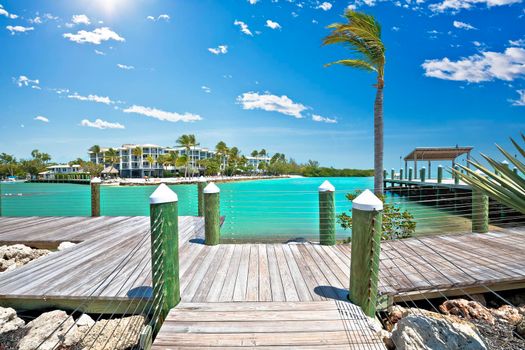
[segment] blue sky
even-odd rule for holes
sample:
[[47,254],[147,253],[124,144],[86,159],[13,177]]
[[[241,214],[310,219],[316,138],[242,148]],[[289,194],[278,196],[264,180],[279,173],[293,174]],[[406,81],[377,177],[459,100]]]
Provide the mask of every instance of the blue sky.
[[57,162],[85,156],[90,145],[118,146],[124,143],[152,143],[170,146],[181,133],[195,133],[203,146],[213,147],[220,140],[239,147],[246,155],[254,149],[266,148],[270,153],[281,152],[300,161],[315,159],[328,166],[345,167],[372,167],[374,75],[344,67],[323,68],[325,63],[352,55],[344,47],[320,46],[328,24],[342,20],[341,15],[348,6],[375,15],[382,25],[387,54],[385,98],[385,168],[398,167],[399,157],[417,146],[473,145],[478,151],[494,154],[494,142],[508,146],[508,136],[518,136],[525,126],[525,7],[521,0],[478,0],[386,1],[232,0],[214,1],[106,0],[52,1],[0,0],[0,151],[26,158],[35,147],[51,154]]

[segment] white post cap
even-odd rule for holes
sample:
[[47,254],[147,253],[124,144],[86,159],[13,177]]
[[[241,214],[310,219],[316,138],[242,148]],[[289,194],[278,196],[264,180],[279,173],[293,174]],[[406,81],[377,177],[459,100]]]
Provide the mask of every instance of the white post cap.
[[441,165],[441,164],[437,166],[439,167],[444,167]]
[[503,160],[501,163],[501,164],[506,165],[510,164],[509,163],[507,160]]
[[158,204],[174,202],[178,202],[178,198],[177,194],[170,189],[166,184],[162,184],[157,187],[157,189],[151,194],[150,199],[150,204]]
[[220,191],[220,189],[212,182],[211,182],[203,189],[203,193],[206,194],[210,194],[219,193]]
[[326,180],[318,187],[318,191],[321,192],[335,192],[335,187],[327,180]]
[[201,175],[198,180],[200,182],[204,182],[207,180]]
[[356,198],[352,202],[352,207],[359,210],[366,211],[378,211],[383,210],[383,202],[368,189],[363,192]]
[[102,182],[100,178],[98,177],[93,177],[95,178],[91,179],[91,183],[98,184],[100,184]]

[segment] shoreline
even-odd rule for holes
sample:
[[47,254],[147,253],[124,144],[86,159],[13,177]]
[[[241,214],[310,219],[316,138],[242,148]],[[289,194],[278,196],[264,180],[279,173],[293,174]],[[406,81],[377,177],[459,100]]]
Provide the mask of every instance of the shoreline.
[[163,183],[167,185],[190,184],[196,184],[203,181],[208,182],[223,183],[248,181],[277,179],[298,178],[302,176],[294,175],[282,175],[280,176],[213,176],[201,177],[179,178],[150,178],[146,179],[140,178],[125,179],[105,180],[102,181],[102,185],[107,186],[152,186],[159,185]]

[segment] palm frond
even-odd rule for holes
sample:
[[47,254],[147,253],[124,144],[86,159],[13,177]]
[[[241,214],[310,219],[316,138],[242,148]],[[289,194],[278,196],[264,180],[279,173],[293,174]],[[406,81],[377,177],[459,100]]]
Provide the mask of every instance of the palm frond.
[[354,59],[342,59],[344,60],[340,60],[323,65],[326,67],[333,65],[338,64],[355,68],[362,69],[368,71],[377,71],[376,68],[366,61]]

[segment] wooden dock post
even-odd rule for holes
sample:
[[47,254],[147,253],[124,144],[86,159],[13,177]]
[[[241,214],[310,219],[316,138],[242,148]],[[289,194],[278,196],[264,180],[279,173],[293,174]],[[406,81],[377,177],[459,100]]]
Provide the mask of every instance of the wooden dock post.
[[170,310],[180,302],[179,260],[178,213],[178,196],[166,184],[162,184],[150,195],[150,215],[151,237],[152,278],[153,296],[153,303],[159,305],[155,305],[154,309],[160,308],[159,315],[159,320],[155,326],[155,334],[159,330],[162,323]]
[[386,169],[383,171],[383,175],[384,179],[386,179],[388,174],[387,170]]
[[443,175],[443,169],[442,165],[439,165],[437,169],[437,183],[442,183]]
[[489,230],[489,197],[478,190],[474,189],[472,191],[472,232],[481,233],[487,233]]
[[[459,183],[460,178],[459,177],[456,173],[453,173],[454,183],[456,185],[460,184]],[[459,167],[455,165],[454,168],[457,171],[459,171]]]
[[200,217],[204,216],[204,196],[203,191],[205,187],[206,187],[208,183],[201,176],[198,183],[197,182],[198,198],[198,216]]
[[336,245],[336,232],[335,187],[327,180],[325,180],[318,189],[319,195],[319,223],[320,245]]
[[100,216],[100,193],[101,179],[97,177],[96,177],[91,180],[90,186],[91,184],[91,215],[92,217],[96,217]]
[[515,167],[514,166],[513,171],[515,174],[518,174],[518,169],[519,168]]
[[204,203],[205,232],[205,245],[215,245],[219,244],[220,236],[220,190],[212,181],[203,189]]
[[402,168],[401,167],[399,174],[399,179],[402,180],[404,179],[404,175],[403,177],[404,173]]
[[393,167],[391,170],[391,179],[394,180],[395,176],[395,170]]
[[413,177],[413,169],[411,166],[408,171],[408,181],[412,181]]
[[420,180],[421,182],[425,182],[426,176],[426,168],[424,167],[423,166],[420,170]]
[[376,309],[378,292],[378,284],[380,245],[382,233],[382,216],[383,202],[367,189],[352,202],[352,216],[353,220],[352,227],[351,263],[350,272],[350,291],[349,298],[352,302],[361,307],[365,314],[370,317],[374,317]]

